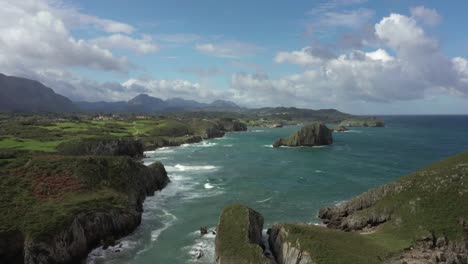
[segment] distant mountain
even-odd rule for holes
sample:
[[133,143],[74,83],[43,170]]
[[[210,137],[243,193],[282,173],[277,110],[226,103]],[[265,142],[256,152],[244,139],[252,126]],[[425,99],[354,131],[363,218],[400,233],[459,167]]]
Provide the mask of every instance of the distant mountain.
[[75,103],[84,111],[91,112],[126,112],[141,113],[164,112],[198,111],[237,111],[242,108],[232,102],[223,100],[217,100],[209,104],[199,102],[192,100],[188,100],[180,98],[172,98],[165,100],[145,94],[140,94],[126,102],[117,102],[113,103],[109,102],[98,102],[94,103],[84,102],[79,102]]
[[45,86],[39,82],[33,80],[0,74],[0,111],[7,112],[71,112],[79,110],[74,103],[66,97],[55,93],[51,88]]
[[334,109],[323,109],[319,110],[303,109],[292,107],[272,107],[252,109],[243,108],[230,101],[224,100],[216,100],[211,103],[203,103],[192,100],[188,100],[180,98],[172,98],[165,100],[145,94],[140,94],[136,96],[128,101],[106,102],[73,102],[66,97],[55,93],[52,89],[45,86],[39,82],[30,79],[8,76],[0,74],[0,112],[76,112],[80,111],[96,113],[100,112],[111,113],[143,113],[166,112],[193,112],[197,111],[214,112],[235,112],[241,115],[252,115],[270,120],[314,119],[331,122],[342,121],[352,116]]
[[237,110],[241,109],[238,105],[233,102],[224,100],[215,100],[215,101],[210,104],[209,103],[209,108],[214,108],[228,110]]

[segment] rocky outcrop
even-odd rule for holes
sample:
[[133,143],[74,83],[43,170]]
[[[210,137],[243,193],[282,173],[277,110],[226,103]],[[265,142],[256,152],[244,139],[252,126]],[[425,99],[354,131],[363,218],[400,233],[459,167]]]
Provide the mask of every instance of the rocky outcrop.
[[345,120],[340,123],[340,126],[351,127],[384,127],[385,125],[384,121],[376,118],[358,118],[354,119],[349,119]]
[[292,147],[307,146],[316,146],[329,145],[333,143],[332,134],[332,130],[329,129],[324,125],[320,123],[315,123],[310,125],[305,126],[290,136],[286,138],[282,138],[278,140],[273,143],[273,147],[288,146]]
[[144,150],[147,151],[153,150],[164,147],[168,147],[179,146],[183,144],[189,144],[201,142],[204,139],[200,136],[188,136],[186,137],[153,137],[155,138],[147,137],[142,139],[144,143]]
[[271,260],[263,255],[264,248],[262,237],[263,221],[263,217],[257,212],[247,207],[240,205],[232,205],[226,207],[222,212],[217,230],[217,234],[215,243],[216,263],[221,264],[269,264]]
[[343,132],[348,131],[348,128],[342,125],[339,125],[335,127],[334,130],[336,132]]
[[[16,169],[10,173],[17,175],[34,184],[38,180],[42,181],[41,189],[47,189],[47,194],[43,194],[38,188],[32,189],[33,194],[25,190],[21,195],[37,197],[38,204],[30,204],[30,210],[37,210],[37,219],[17,219],[23,224],[19,225],[12,223],[10,229],[24,229],[15,231],[0,232],[0,263],[6,263],[47,264],[51,263],[60,264],[82,263],[92,249],[100,245],[105,241],[113,240],[129,234],[140,224],[143,210],[143,202],[146,196],[151,195],[165,187],[169,181],[165,168],[161,163],[157,162],[147,167],[128,157],[59,157],[55,156],[31,160],[25,167]],[[65,179],[63,173],[68,173],[63,185],[75,184],[77,188],[72,190],[66,186],[55,185],[54,179]],[[58,203],[41,213],[42,203]],[[73,196],[82,197],[82,195],[94,197],[92,200],[78,199]],[[60,207],[63,203],[74,210],[64,210]],[[47,214],[54,218],[54,222],[47,220]],[[62,188],[64,192],[61,196],[58,189]],[[36,224],[42,227],[35,230]],[[61,210],[58,213],[52,210]],[[62,216],[56,218],[61,212]]]
[[246,124],[241,122],[238,120],[230,118],[225,118],[215,121],[221,126],[223,131],[228,132],[236,132],[247,131],[247,126]]
[[109,137],[105,138],[85,138],[71,141],[60,144],[57,148],[58,152],[62,155],[73,156],[128,156],[136,158],[143,157],[144,146],[140,140],[136,140],[132,138],[126,138]]
[[[428,264],[440,264],[445,263],[464,264],[468,264],[468,235],[466,235],[465,241],[450,241],[443,237],[436,237],[431,235],[415,241],[415,245],[407,249],[402,253],[384,262],[390,264],[405,264],[412,263],[417,264],[421,263]],[[465,232],[468,232],[467,226],[465,226]]]
[[288,241],[288,233],[285,228],[279,224],[275,224],[269,231],[269,243],[272,251],[278,264],[315,264],[309,252],[300,249],[300,245],[297,247],[298,240],[294,244]]

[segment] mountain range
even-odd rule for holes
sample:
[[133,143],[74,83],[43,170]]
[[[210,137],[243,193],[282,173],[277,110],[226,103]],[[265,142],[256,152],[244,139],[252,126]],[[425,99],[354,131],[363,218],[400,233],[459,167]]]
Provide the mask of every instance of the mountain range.
[[0,74],[0,112],[97,112],[136,113],[167,112],[190,111],[238,111],[243,108],[232,102],[223,100],[217,100],[210,103],[202,103],[192,100],[187,100],[180,98],[173,98],[165,100],[145,94],[140,94],[128,101],[106,102],[88,102],[82,101],[74,102],[62,95],[56,93],[50,88],[37,81],[28,79]]
[[74,102],[62,95],[56,93],[50,88],[37,81],[33,80],[0,74],[0,112],[61,112],[65,113],[74,112],[103,113],[144,113],[167,112],[193,112],[197,111],[212,112],[234,112],[264,117],[270,120],[291,120],[295,118],[312,118],[328,120],[335,118],[342,120],[350,116],[335,109],[322,109],[318,110],[294,108],[295,107],[271,107],[251,109],[241,107],[231,101],[223,100],[216,100],[210,103],[203,103],[192,100],[188,100],[180,98],[172,98],[165,100],[145,94],[140,94],[127,101],[105,102],[90,102],[80,101]]

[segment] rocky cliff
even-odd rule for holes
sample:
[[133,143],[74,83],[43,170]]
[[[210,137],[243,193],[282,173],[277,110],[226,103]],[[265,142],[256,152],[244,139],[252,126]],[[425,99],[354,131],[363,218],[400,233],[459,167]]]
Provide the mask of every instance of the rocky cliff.
[[314,146],[329,145],[333,143],[332,134],[332,130],[329,129],[324,125],[320,123],[313,123],[315,124],[308,125],[303,127],[298,131],[286,138],[282,138],[278,140],[273,143],[273,147],[288,146],[292,147],[305,146]]
[[128,156],[136,158],[144,157],[143,156],[144,147],[142,141],[129,137],[125,138],[111,137],[100,137],[96,138],[84,138],[63,143],[58,146],[57,150],[61,155],[74,156]]
[[[278,264],[315,264],[311,257],[310,253],[301,249],[300,246],[295,243],[290,241],[288,232],[281,224],[276,224],[270,229],[269,234],[269,242],[271,249]],[[296,243],[300,243],[299,241]]]
[[257,212],[247,207],[240,205],[231,205],[223,209],[217,229],[217,234],[215,244],[216,264],[269,264],[270,260],[264,256],[263,251],[262,233],[263,225],[263,217]]
[[147,167],[128,157],[74,157],[46,156],[32,159],[24,164],[12,165],[0,180],[0,187],[2,195],[0,207],[9,210],[0,217],[0,263],[22,263],[35,264],[58,263],[79,263],[86,258],[89,251],[106,240],[117,239],[132,232],[141,222],[142,204],[146,196],[165,187],[169,181],[164,167],[160,162]]

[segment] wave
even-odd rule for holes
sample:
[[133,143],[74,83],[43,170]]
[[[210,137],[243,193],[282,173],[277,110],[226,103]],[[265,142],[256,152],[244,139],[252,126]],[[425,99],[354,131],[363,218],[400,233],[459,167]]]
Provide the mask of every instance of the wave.
[[157,240],[163,231],[170,227],[177,219],[178,218],[174,215],[163,209],[162,210],[164,214],[164,215],[159,218],[163,219],[163,227],[151,231],[151,241],[157,241]]
[[319,170],[315,170],[316,173],[324,173],[324,171]]
[[263,145],[263,147],[273,148],[273,145],[271,144],[267,145]]
[[251,130],[250,132],[257,133],[261,133],[266,131],[264,130]]
[[228,145],[223,145],[223,147],[232,147],[234,145],[232,144],[226,144]]
[[205,183],[204,186],[205,189],[212,189],[215,187],[209,183]]
[[257,201],[255,202],[259,203],[263,203],[268,201],[272,199],[274,197],[270,197],[268,198],[263,200]]
[[346,133],[362,133],[362,131],[354,130],[349,130],[345,131],[342,132]]
[[208,228],[209,232],[207,235],[201,236],[199,230],[189,233],[189,237],[194,238],[193,244],[189,246],[182,248],[190,258],[189,262],[192,263],[210,263],[210,264],[215,262],[215,235],[211,232],[217,229],[214,227],[210,227],[212,228]]
[[220,169],[216,166],[208,165],[201,166],[193,165],[195,166],[176,164],[178,165],[172,166],[165,166],[166,170],[169,172],[176,172],[195,171],[214,171]]

